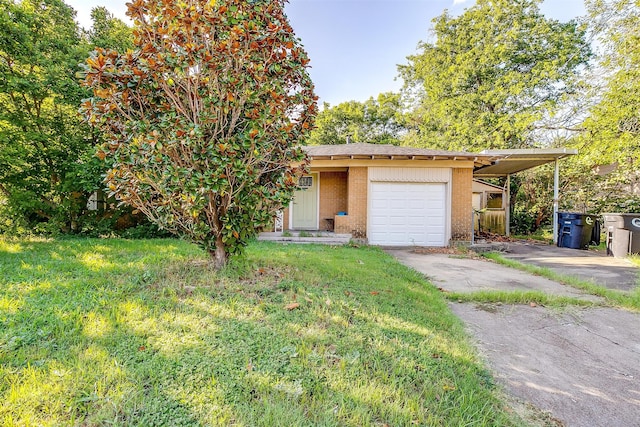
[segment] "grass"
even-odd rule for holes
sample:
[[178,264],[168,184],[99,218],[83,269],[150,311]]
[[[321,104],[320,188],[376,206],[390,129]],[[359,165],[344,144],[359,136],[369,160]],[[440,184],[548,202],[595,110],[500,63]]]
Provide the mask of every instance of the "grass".
[[553,243],[554,236],[553,235],[553,228],[542,227],[537,230],[533,233],[527,234],[515,234],[511,236],[516,239],[529,240],[534,240],[543,242],[548,243]]
[[37,240],[0,239],[0,424],[4,426],[127,425],[156,426],[269,426],[280,425],[303,426],[483,426],[520,425],[520,421],[501,403],[491,377],[470,345],[459,320],[452,315],[439,292],[417,273],[406,268],[376,248],[251,243],[245,257],[236,260],[221,273],[210,269],[205,254],[194,246],[175,240],[134,241],[101,239]]
[[[543,242],[549,244],[554,244],[554,239],[553,228],[544,227],[539,229],[533,233],[529,234],[516,234],[511,236],[516,239],[529,240],[534,240]],[[606,250],[606,234],[602,231],[600,238],[600,244],[597,246],[590,245],[590,249],[602,250]]]
[[[510,259],[505,258],[500,253],[492,252],[483,254],[483,256],[500,264],[546,278],[585,291],[590,294],[601,297],[606,301],[602,305],[622,307],[633,310],[640,311],[640,287],[637,287],[630,292],[626,292],[610,289],[590,281],[583,280],[576,277],[562,274],[547,268],[526,264]],[[505,299],[501,301],[507,303],[511,301]],[[577,299],[572,304],[580,304]],[[571,304],[571,300],[564,303]],[[640,264],[640,261],[632,261],[634,262]],[[555,301],[548,301],[552,304]],[[561,304],[563,301],[556,301]],[[541,299],[539,302],[544,303]]]
[[445,297],[451,301],[462,302],[498,303],[520,305],[533,303],[538,305],[554,307],[579,306],[584,307],[596,306],[596,303],[571,297],[550,295],[537,291],[480,291],[471,293],[446,293]]

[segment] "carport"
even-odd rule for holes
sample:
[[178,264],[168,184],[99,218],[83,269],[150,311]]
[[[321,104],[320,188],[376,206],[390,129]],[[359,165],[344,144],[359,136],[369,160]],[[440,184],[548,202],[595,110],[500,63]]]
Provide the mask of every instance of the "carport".
[[553,227],[554,242],[557,243],[558,226],[557,219],[559,192],[559,160],[569,156],[578,154],[577,150],[565,148],[550,148],[548,149],[519,149],[497,150],[484,150],[479,154],[491,156],[492,164],[484,166],[480,166],[474,169],[473,176],[476,178],[487,178],[506,177],[506,202],[505,221],[506,235],[510,236],[510,175],[520,172],[539,166],[555,162],[553,196]]

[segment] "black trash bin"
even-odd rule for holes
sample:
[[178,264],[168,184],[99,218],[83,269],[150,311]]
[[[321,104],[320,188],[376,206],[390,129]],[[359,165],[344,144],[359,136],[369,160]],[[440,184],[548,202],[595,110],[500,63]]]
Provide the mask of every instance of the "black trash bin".
[[597,219],[596,215],[591,215],[578,213],[558,212],[558,233],[557,246],[576,249],[587,249],[592,239],[592,231]]
[[616,257],[623,257],[632,254],[640,254],[640,213],[608,213],[603,214],[606,237],[607,254]]
[[592,229],[590,241],[590,245],[596,246],[600,245],[601,241],[602,224],[599,218],[597,218],[594,223]]

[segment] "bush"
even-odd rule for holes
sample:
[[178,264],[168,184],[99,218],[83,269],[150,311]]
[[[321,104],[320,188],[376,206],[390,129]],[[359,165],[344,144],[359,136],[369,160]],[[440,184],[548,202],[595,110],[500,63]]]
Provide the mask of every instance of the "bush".
[[511,232],[514,234],[530,234],[536,231],[536,214],[528,209],[524,206],[520,205],[516,205],[513,210],[511,217]]

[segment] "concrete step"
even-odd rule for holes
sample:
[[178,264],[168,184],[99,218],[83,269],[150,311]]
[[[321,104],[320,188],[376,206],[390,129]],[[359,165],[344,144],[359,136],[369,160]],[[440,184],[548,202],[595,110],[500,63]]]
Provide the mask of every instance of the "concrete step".
[[258,240],[263,241],[272,241],[288,243],[301,243],[299,244],[311,243],[333,245],[341,245],[348,244],[352,238],[351,234],[339,234],[323,231],[319,231],[317,232],[303,232],[303,236],[301,237],[298,232],[283,233],[281,232],[263,232],[258,235]]

